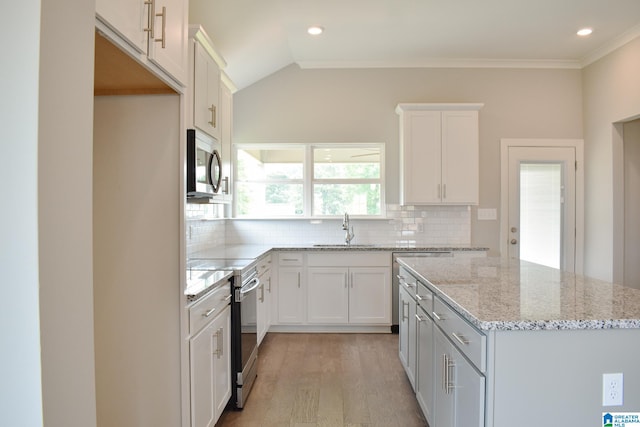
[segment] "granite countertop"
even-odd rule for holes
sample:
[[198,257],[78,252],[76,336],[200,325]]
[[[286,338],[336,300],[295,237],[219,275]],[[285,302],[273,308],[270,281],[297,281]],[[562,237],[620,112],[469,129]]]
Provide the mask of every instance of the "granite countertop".
[[478,247],[457,245],[427,246],[419,246],[383,244],[356,244],[349,246],[342,244],[325,244],[301,243],[303,244],[282,245],[284,244],[262,245],[240,244],[223,246],[196,252],[190,255],[189,259],[257,259],[271,250],[276,251],[366,251],[415,252],[437,252],[460,251],[488,251],[487,247]]
[[414,272],[422,281],[429,282],[435,293],[478,328],[485,331],[606,329],[617,328],[640,328],[640,289],[631,288],[523,261],[491,257],[485,258],[425,258],[399,257],[399,263]]

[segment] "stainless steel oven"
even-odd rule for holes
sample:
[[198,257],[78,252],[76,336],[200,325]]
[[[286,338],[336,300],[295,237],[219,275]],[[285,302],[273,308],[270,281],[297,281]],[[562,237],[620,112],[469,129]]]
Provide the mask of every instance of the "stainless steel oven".
[[231,331],[233,380],[232,401],[237,409],[242,409],[257,375],[257,359],[258,355],[257,332],[257,290],[260,284],[255,263],[253,263],[243,268],[235,271],[233,280],[234,288],[233,294]]

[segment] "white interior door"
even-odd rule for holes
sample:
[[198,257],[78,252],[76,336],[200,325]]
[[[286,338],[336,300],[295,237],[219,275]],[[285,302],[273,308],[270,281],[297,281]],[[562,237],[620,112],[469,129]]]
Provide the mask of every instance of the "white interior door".
[[575,271],[576,226],[576,151],[575,147],[511,146],[508,150],[508,257],[521,259],[568,271]]

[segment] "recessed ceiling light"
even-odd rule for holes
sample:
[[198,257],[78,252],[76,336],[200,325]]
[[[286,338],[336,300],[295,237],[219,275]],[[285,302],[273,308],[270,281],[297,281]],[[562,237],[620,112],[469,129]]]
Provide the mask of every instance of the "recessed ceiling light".
[[587,36],[589,35],[594,31],[590,28],[584,28],[577,31],[577,35],[582,36]]
[[307,29],[308,34],[313,35],[319,35],[323,33],[324,29],[323,27],[319,26],[312,26]]

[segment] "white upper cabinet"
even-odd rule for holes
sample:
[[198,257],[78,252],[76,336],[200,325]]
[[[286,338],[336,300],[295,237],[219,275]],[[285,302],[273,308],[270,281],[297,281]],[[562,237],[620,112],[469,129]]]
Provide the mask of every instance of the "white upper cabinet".
[[154,62],[177,80],[186,83],[188,66],[187,61],[188,53],[187,32],[188,18],[188,0],[149,0],[155,3],[155,15],[153,19],[153,37],[150,37],[148,54],[150,60]]
[[478,111],[484,104],[404,104],[397,105],[396,111],[400,118],[400,160],[401,180],[400,203],[406,205],[442,204],[458,204],[470,205],[479,203],[479,138]]
[[201,43],[197,42],[194,45],[194,80],[193,84],[194,114],[194,126],[210,135],[219,141],[220,137],[220,69],[216,62],[205,49]]
[[100,21],[120,37],[140,55],[140,60],[144,61],[148,60],[177,82],[186,85],[187,75],[187,34],[188,1],[184,0],[96,0],[96,13]]

